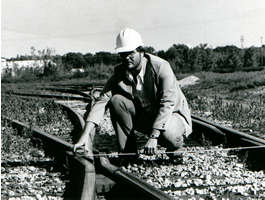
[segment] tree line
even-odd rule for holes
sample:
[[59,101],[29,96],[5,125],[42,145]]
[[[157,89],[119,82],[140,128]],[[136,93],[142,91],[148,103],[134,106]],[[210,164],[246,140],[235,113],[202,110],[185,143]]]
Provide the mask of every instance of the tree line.
[[[245,71],[251,71],[263,69],[265,65],[265,45],[259,47],[239,48],[233,45],[211,48],[206,44],[201,44],[195,47],[191,48],[184,44],[174,44],[166,50],[161,50],[157,51],[151,46],[145,48],[146,52],[154,54],[167,60],[171,65],[175,73],[184,73],[202,71],[224,72]],[[65,71],[70,71],[73,69],[78,69],[82,68],[86,71],[90,71],[101,65],[114,66],[121,62],[118,54],[102,51],[94,54],[90,53],[82,54],[83,53],[70,52],[63,55],[51,55],[52,50],[48,51],[36,51],[34,47],[31,47],[31,55],[25,56],[18,56],[9,60],[49,59],[51,59],[61,67]]]

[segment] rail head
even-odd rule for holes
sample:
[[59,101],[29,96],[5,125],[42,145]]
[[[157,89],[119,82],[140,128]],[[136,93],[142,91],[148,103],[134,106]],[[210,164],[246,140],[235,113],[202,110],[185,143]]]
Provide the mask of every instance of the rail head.
[[231,128],[228,128],[224,126],[220,125],[205,119],[204,118],[193,115],[192,114],[192,119],[195,123],[197,122],[205,126],[209,126],[213,127],[220,132],[224,133],[226,136],[233,137],[233,136],[246,139],[250,142],[251,141],[253,141],[253,145],[257,144],[258,143],[264,145],[265,145],[265,139],[259,138],[255,136],[245,133],[235,130]]

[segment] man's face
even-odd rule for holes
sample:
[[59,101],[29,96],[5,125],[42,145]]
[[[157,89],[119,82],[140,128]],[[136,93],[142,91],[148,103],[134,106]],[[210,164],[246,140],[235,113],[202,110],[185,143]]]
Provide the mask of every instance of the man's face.
[[126,66],[128,70],[132,70],[137,69],[137,68],[139,65],[141,61],[141,55],[139,51],[138,53],[135,49],[134,51],[125,52],[119,53],[120,56],[124,65]]

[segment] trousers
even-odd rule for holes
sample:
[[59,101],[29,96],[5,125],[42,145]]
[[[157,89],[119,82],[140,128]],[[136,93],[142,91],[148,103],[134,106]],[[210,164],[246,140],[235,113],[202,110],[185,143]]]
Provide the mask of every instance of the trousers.
[[[141,133],[145,134],[150,135],[152,130],[152,125],[156,116],[150,112],[146,112],[142,109],[135,105],[134,101],[122,95],[116,94],[110,100],[109,105],[112,124],[114,128],[117,138],[120,152],[137,152],[136,138],[134,132],[135,130]],[[177,113],[172,113],[172,115],[166,126],[166,130],[162,131],[158,139],[158,144],[171,150],[176,150],[183,146],[183,136],[191,129],[183,117]]]

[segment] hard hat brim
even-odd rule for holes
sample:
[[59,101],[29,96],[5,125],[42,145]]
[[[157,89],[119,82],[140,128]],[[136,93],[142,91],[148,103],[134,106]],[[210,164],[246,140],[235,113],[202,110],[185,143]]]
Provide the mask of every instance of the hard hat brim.
[[126,52],[133,51],[140,46],[143,46],[143,43],[140,45],[134,46],[136,45],[131,46],[127,46],[123,47],[115,48],[115,51],[118,53]]

